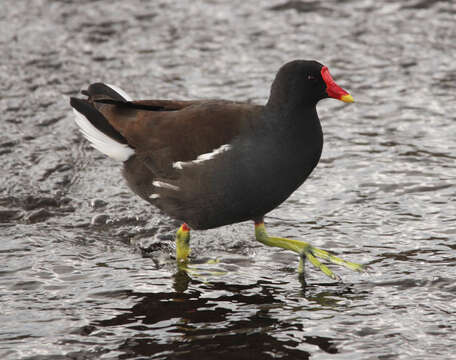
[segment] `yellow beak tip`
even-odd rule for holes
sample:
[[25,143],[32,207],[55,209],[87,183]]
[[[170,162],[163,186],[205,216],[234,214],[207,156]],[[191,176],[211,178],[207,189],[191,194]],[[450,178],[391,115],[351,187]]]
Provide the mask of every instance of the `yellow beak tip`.
[[354,102],[354,98],[349,94],[346,94],[341,96],[340,100],[347,103],[352,103]]

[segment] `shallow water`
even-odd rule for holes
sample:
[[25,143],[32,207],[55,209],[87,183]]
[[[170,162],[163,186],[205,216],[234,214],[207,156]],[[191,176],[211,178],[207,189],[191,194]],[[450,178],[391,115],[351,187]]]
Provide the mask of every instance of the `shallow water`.
[[[182,2],[37,0],[23,1],[3,0],[0,5],[0,162],[0,358],[5,359],[254,359],[453,359],[456,324],[455,188],[456,130],[456,4],[444,1],[288,1],[195,1],[189,6]],[[174,271],[172,235],[177,225],[130,193],[120,176],[120,165],[91,149],[75,129],[67,98],[91,82],[100,80],[116,84],[137,98],[223,98],[264,103],[275,72],[283,63],[296,58],[315,58],[328,65],[336,81],[354,95],[356,103],[349,106],[329,99],[318,104],[325,135],[323,159],[309,180],[266,219],[271,234],[306,239],[347,259],[369,264],[372,270],[365,276],[332,266],[345,282],[336,284],[309,267],[306,287],[301,286],[296,274],[297,257],[292,253],[260,246],[254,242],[252,224],[245,223],[204,232],[193,232],[194,262],[198,263],[199,275],[188,276]],[[219,258],[219,264],[205,265],[207,258]]]

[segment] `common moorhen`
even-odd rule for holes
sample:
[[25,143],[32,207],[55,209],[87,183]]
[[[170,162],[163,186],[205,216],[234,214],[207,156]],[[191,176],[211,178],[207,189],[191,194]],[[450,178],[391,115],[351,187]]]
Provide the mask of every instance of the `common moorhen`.
[[74,109],[77,125],[93,147],[110,157],[123,162],[123,174],[130,188],[142,198],[175,219],[185,222],[176,234],[178,264],[186,264],[189,253],[190,226],[195,229],[207,229],[248,220],[254,220],[256,239],[265,245],[279,247],[297,252],[300,256],[299,272],[303,273],[303,260],[307,259],[331,278],[339,279],[330,269],[315,258],[319,257],[361,272],[363,265],[345,261],[302,241],[267,236],[263,216],[285,201],[308,177],[319,161],[323,144],[322,130],[315,106],[319,100],[330,97],[346,102],[354,102],[353,97],[335,83],[327,67],[315,61],[295,60],[282,66],[273,81],[269,99],[265,106],[221,100],[186,101],[166,100],[133,100],[123,91],[114,86],[102,83],[91,84],[87,91],[81,91],[88,99],[71,98],[70,104]]

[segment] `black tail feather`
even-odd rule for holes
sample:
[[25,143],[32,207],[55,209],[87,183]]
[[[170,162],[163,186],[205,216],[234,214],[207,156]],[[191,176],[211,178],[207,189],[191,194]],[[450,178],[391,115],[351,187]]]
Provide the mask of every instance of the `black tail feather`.
[[86,91],[82,92],[85,95],[89,96],[89,98],[96,101],[101,100],[114,100],[120,102],[126,102],[127,100],[117,92],[107,85],[103,83],[92,83]]
[[71,97],[70,102],[71,106],[77,111],[86,117],[89,122],[100,131],[114,140],[120,143],[124,144],[128,144],[126,139],[117,131],[97,109],[87,100]]
[[155,111],[174,111],[171,109],[166,109],[165,107],[161,106],[150,105],[140,104],[134,102],[126,101],[121,101],[110,99],[102,98],[104,99],[99,99],[93,100],[97,103],[107,104],[112,105],[120,106],[126,108],[142,110]]

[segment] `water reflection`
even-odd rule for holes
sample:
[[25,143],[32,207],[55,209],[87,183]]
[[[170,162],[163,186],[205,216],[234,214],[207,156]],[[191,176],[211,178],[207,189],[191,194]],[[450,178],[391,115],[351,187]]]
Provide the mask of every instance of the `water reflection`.
[[[284,320],[277,316],[281,309],[291,306],[286,298],[279,300],[277,295],[284,292],[276,284],[262,281],[249,285],[230,284],[223,282],[202,283],[198,280],[192,279],[184,272],[177,272],[175,278],[176,292],[145,293],[130,291],[127,296],[138,300],[135,305],[112,318],[93,322],[90,326],[92,336],[96,333],[117,332],[122,328],[131,330],[131,334],[117,347],[122,353],[121,359],[133,356],[145,356],[153,358],[164,358],[172,354],[172,358],[193,359],[209,358],[213,356],[223,359],[232,359],[234,354],[241,359],[281,357],[287,359],[310,358],[310,352],[301,350],[307,346],[314,346],[331,355],[338,352],[334,339],[323,336],[305,336],[307,323],[298,317]],[[313,286],[302,290],[300,295],[308,300],[310,305],[304,311],[318,311],[318,308],[334,308],[346,295],[351,296],[352,292],[348,286],[342,288],[332,284],[337,289],[321,291],[321,286]],[[301,306],[295,308],[296,314],[305,309]],[[183,287],[188,287],[187,291],[182,291]],[[212,298],[211,293],[218,294]]]
[[177,271],[174,275],[174,289],[179,293],[185,292],[186,291],[191,280],[191,279],[187,272],[185,271]]

